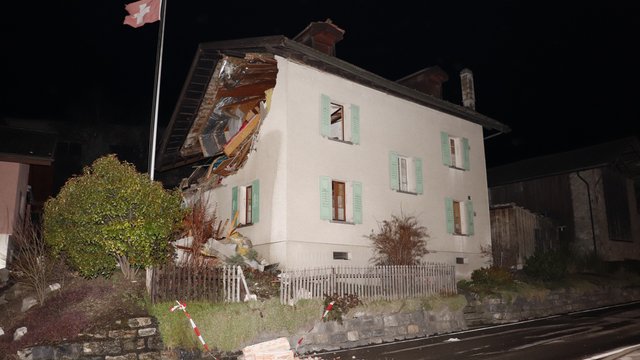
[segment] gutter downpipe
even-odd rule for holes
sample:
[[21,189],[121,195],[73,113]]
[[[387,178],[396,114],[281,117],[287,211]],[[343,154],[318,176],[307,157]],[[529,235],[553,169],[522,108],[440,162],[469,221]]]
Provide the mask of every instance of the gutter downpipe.
[[598,255],[596,243],[596,238],[594,225],[593,214],[591,199],[589,183],[580,175],[580,171],[576,171],[576,173],[579,179],[583,181],[587,188],[587,192],[589,205],[589,209],[591,226],[593,243],[593,248],[596,259]]

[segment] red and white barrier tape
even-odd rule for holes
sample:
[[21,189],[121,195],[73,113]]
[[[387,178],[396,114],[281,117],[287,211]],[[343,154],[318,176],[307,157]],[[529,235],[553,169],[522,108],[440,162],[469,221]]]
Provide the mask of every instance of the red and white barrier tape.
[[[336,301],[331,301],[327,306],[324,311],[323,316],[322,314],[321,320],[323,320],[328,314],[332,309],[335,302]],[[295,351],[297,354],[297,350],[299,346],[300,346],[302,342],[304,337],[301,337],[297,342]],[[309,332],[314,328],[312,327],[311,329],[307,331],[307,333]]]
[[177,300],[175,301],[179,304],[174,306],[170,309],[171,313],[178,309],[182,310],[188,318],[193,329],[198,338],[203,345],[205,349],[205,350],[209,351],[209,349],[207,345],[201,335],[195,323],[192,319],[188,312],[186,310],[186,303],[182,303]]

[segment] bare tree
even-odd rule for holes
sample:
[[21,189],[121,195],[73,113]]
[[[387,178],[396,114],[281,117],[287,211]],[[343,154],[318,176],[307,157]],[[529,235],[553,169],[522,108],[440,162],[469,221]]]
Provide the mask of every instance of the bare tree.
[[426,227],[420,226],[415,216],[408,216],[402,213],[400,216],[392,215],[390,220],[385,220],[379,223],[379,229],[378,233],[372,233],[367,236],[373,242],[375,254],[371,260],[377,265],[415,265],[420,264],[422,257],[428,253],[427,246],[427,241],[429,237]]

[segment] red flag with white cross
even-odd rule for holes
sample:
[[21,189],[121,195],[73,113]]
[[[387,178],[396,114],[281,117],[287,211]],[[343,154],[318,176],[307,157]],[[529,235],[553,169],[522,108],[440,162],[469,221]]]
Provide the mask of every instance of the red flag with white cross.
[[123,24],[129,25],[135,28],[140,27],[147,23],[151,23],[160,20],[161,2],[163,0],[141,0],[125,5],[125,9],[130,14],[125,17]]

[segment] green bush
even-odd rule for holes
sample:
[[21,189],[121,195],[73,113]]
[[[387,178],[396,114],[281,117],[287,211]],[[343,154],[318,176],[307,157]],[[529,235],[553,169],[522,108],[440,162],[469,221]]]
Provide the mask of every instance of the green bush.
[[565,278],[567,271],[567,266],[566,257],[563,252],[557,251],[553,251],[539,252],[539,251],[527,259],[523,270],[526,275],[532,278],[544,281],[555,281]]
[[118,264],[124,275],[131,280],[139,268],[163,263],[173,251],[168,239],[183,218],[184,212],[181,206],[181,197],[178,191],[166,191],[159,182],[153,182],[145,175],[137,172],[132,164],[118,161],[115,155],[108,155],[98,159],[90,166],[83,169],[83,174],[69,179],[56,197],[48,199],[44,207],[44,237],[55,253],[64,253],[71,266],[85,277],[110,276]]
[[460,291],[467,291],[482,294],[491,294],[499,290],[510,289],[515,286],[514,279],[512,273],[503,268],[493,266],[486,268],[482,267],[473,271],[470,280],[465,279],[458,281],[457,286]]

